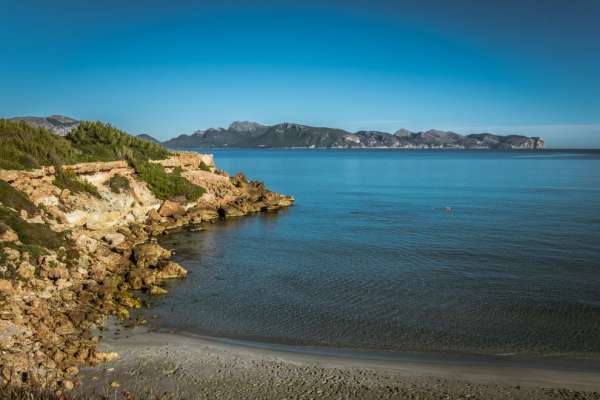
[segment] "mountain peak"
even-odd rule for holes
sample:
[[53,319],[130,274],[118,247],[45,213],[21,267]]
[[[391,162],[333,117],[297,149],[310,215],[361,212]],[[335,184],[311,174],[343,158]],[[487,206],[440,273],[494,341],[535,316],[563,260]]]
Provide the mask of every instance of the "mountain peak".
[[246,121],[233,121],[229,126],[229,130],[237,132],[254,132],[262,128],[265,128],[265,126],[261,124],[256,122]]
[[402,128],[400,129],[394,133],[395,136],[402,137],[406,137],[410,136],[412,132],[404,128]]

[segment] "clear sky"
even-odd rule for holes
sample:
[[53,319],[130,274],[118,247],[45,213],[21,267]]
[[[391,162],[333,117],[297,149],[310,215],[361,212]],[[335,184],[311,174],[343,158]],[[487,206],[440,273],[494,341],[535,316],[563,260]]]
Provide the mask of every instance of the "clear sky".
[[249,1],[162,1],[0,0],[0,116],[65,114],[80,119],[100,119],[132,133],[148,133],[162,139],[208,127],[225,126],[234,120],[253,120],[268,124],[286,121],[358,130],[453,129],[465,133],[485,131],[542,135],[550,147],[600,147],[600,0],[520,0],[312,1]]

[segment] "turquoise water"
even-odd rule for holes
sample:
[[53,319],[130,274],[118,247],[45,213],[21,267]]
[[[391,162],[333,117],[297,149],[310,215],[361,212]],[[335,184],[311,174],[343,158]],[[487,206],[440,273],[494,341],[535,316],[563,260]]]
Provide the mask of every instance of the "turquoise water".
[[166,238],[163,244],[177,251],[176,259],[191,271],[187,280],[171,284],[170,294],[153,305],[160,326],[211,335],[277,342],[365,349],[543,354],[600,354],[600,152],[566,151],[522,152],[290,150],[213,150],[218,166],[232,174],[242,170],[251,178],[265,181],[271,189],[293,195],[297,205],[276,214],[260,215],[213,224],[204,232],[183,232]]

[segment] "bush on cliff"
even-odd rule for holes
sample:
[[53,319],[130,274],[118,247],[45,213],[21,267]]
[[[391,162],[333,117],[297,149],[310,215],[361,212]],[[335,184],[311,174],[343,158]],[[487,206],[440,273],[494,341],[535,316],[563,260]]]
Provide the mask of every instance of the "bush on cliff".
[[129,181],[124,177],[122,175],[116,174],[109,179],[108,184],[109,187],[113,193],[120,193],[125,190],[128,190],[130,187]]
[[178,170],[168,174],[162,166],[148,162],[152,160],[166,159],[171,153],[159,144],[131,136],[105,123],[83,121],[66,136],[62,137],[51,133],[44,129],[32,127],[23,122],[0,119],[0,169],[29,169],[53,165],[59,169],[54,183],[57,187],[77,192],[87,192],[99,197],[95,187],[79,178],[75,174],[63,171],[59,166],[81,162],[128,160],[136,171],[140,179],[146,182],[157,198],[164,199],[183,196],[190,201],[197,200],[204,192],[203,188],[193,184],[183,177]]
[[204,194],[205,190],[200,186],[193,184],[181,175],[181,169],[175,169],[172,173],[167,173],[162,165],[130,157],[129,161],[132,166],[140,178],[147,183],[149,188],[157,198],[165,200],[181,196],[185,196],[188,201],[192,201],[196,200]]
[[19,191],[6,182],[0,180],[0,203],[17,211],[24,210],[28,213],[29,216],[33,216],[38,214],[38,209],[29,199],[25,194]]
[[100,198],[100,194],[95,186],[87,182],[74,173],[70,171],[65,171],[60,167],[57,166],[56,176],[53,183],[56,187],[63,189],[67,189],[73,193],[81,193],[83,192],[88,193],[96,197]]
[[69,163],[76,162],[78,157],[78,152],[67,139],[53,134],[42,128],[35,128],[23,122],[12,121],[4,119],[0,119],[0,168],[5,169],[14,169],[18,170],[38,168],[42,166],[47,166],[54,165],[58,163]]
[[77,128],[73,129],[66,137],[72,144],[77,149],[81,152],[81,156],[83,160],[92,161],[111,161],[123,159],[126,154],[131,154],[140,159],[148,160],[163,159],[167,158],[171,154],[168,150],[159,144],[145,140],[132,136],[109,125],[99,122],[94,122],[82,121]]
[[58,233],[54,231],[46,224],[30,223],[24,220],[15,212],[4,206],[0,206],[0,221],[16,232],[21,242],[26,245],[30,245],[44,247],[52,249],[57,249],[67,244],[66,240],[63,233]]
[[90,161],[112,161],[122,159],[127,152],[141,159],[163,159],[168,157],[170,152],[159,144],[134,137],[107,124],[99,122],[91,122],[83,121],[65,137],[58,136],[42,128],[35,128],[22,121],[13,121],[5,119],[0,119],[0,168],[21,170],[38,168],[42,166],[61,165]]

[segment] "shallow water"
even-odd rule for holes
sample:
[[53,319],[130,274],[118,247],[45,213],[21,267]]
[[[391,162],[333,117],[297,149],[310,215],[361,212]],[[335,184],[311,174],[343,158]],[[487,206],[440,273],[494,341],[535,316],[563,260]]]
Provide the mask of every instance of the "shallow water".
[[217,165],[232,174],[242,170],[251,178],[265,181],[271,189],[296,196],[296,206],[277,214],[259,215],[211,225],[205,232],[184,232],[167,237],[162,244],[177,251],[176,259],[192,272],[186,280],[171,284],[171,294],[154,302],[158,325],[210,335],[290,343],[371,349],[543,354],[600,354],[600,153],[571,151],[520,152],[288,150],[213,150]]

